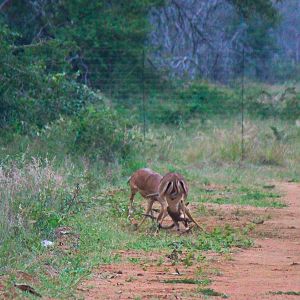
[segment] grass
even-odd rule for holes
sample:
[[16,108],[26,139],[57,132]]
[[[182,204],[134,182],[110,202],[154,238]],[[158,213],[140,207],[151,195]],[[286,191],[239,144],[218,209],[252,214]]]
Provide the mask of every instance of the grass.
[[[300,175],[297,166],[300,162],[298,132],[293,126],[285,128],[287,139],[284,146],[274,138],[269,128],[274,122],[255,123],[249,121],[246,125],[246,159],[242,164],[239,160],[240,150],[237,142],[239,135],[236,123],[229,121],[201,124],[193,123],[188,128],[151,130],[147,138],[145,152],[134,159],[129,159],[121,164],[116,162],[106,166],[103,162],[71,157],[47,159],[41,155],[32,159],[31,147],[35,147],[32,142],[18,141],[22,146],[22,152],[17,152],[18,142],[0,148],[0,277],[8,274],[7,287],[12,287],[15,282],[24,281],[15,275],[15,270],[20,270],[39,280],[33,282],[33,287],[44,296],[63,299],[75,297],[77,284],[91,273],[92,269],[100,264],[118,263],[121,259],[118,250],[160,251],[167,253],[178,252],[178,261],[188,267],[192,264],[206,251],[229,253],[232,247],[252,247],[253,241],[248,237],[252,227],[236,228],[226,225],[215,228],[209,231],[194,231],[190,234],[181,236],[162,231],[157,238],[148,221],[140,231],[132,231],[127,220],[128,190],[126,183],[127,176],[134,170],[145,165],[146,160],[148,166],[159,172],[177,171],[182,173],[190,184],[189,201],[200,208],[197,212],[200,216],[208,213],[203,205],[204,202],[223,204],[251,205],[261,207],[284,207],[275,188],[269,188],[271,180],[300,180]],[[56,228],[65,226],[72,228],[72,234],[60,245],[61,240],[55,233]],[[135,218],[140,218],[142,213],[141,198],[137,196]],[[46,248],[40,244],[45,239],[55,242],[54,246]],[[285,125],[279,121],[276,126],[283,130]],[[136,259],[132,258],[131,263],[140,263]],[[195,279],[194,284],[199,284],[200,280]],[[55,153],[55,144],[53,149],[52,158]],[[208,288],[203,293],[210,293]]]
[[[148,251],[162,251],[171,252],[176,248],[186,251],[194,251],[198,252],[212,250],[218,252],[224,252],[235,246],[242,246],[249,247],[252,243],[245,232],[228,227],[217,228],[212,232],[196,232],[187,236],[172,235],[167,232],[161,232],[158,239],[148,224],[139,232],[132,232],[127,224],[125,207],[128,202],[126,195],[118,190],[103,191],[103,195],[98,202],[89,202],[88,193],[81,198],[87,202],[82,210],[73,212],[59,222],[59,226],[70,226],[78,240],[70,235],[70,240],[62,248],[57,246],[59,240],[52,231],[46,230],[35,237],[35,232],[24,231],[21,236],[5,241],[0,250],[1,274],[10,274],[9,283],[10,287],[15,281],[13,270],[21,270],[35,277],[39,278],[39,282],[35,284],[35,288],[43,295],[47,294],[59,298],[74,297],[76,284],[90,273],[97,264],[117,263],[121,258],[113,251],[121,249],[130,249]],[[40,245],[43,238],[48,238],[56,243],[54,247],[45,248]],[[191,257],[181,257],[185,265],[190,265],[195,258]],[[46,275],[49,264],[56,274],[53,278]],[[138,259],[130,258],[131,263],[139,263]],[[114,207],[113,203],[118,203],[118,210]]]
[[200,289],[199,292],[204,295],[207,296],[218,297],[225,298],[229,298],[226,294],[220,293],[215,291],[215,290],[208,288],[206,289]]
[[128,258],[128,261],[132,263],[133,264],[138,264],[142,261],[141,260],[140,258],[136,258],[132,257],[133,258]]
[[270,292],[271,294],[276,295],[291,295],[300,296],[300,292],[292,291],[279,291],[275,292]]
[[223,190],[208,191],[204,189],[200,190],[198,194],[200,195],[200,202],[209,202],[219,204],[224,204],[247,205],[259,207],[268,207],[281,208],[286,207],[286,204],[279,200],[278,200],[281,196],[279,193],[271,192],[264,189],[250,186],[240,186],[238,187],[232,187],[222,191]]

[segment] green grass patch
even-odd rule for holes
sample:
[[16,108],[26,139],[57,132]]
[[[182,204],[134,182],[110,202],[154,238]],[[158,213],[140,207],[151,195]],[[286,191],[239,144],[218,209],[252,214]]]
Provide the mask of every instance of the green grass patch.
[[217,292],[215,290],[208,288],[206,289],[199,289],[199,292],[204,295],[207,296],[220,297],[226,299],[224,298],[228,298],[229,297],[225,294]]
[[284,203],[278,199],[282,196],[278,193],[269,191],[265,189],[261,188],[256,188],[249,186],[239,186],[235,188],[228,188],[223,191],[203,189],[199,189],[200,199],[201,203],[209,202],[219,204],[228,204],[241,205],[246,206],[246,205],[258,207],[265,207],[282,208],[288,206]]
[[275,292],[270,292],[271,294],[276,295],[291,295],[300,296],[300,290],[299,292],[293,291],[277,291]]
[[133,264],[137,264],[141,263],[141,259],[139,258],[131,257],[127,259],[129,260],[128,261],[132,263]]
[[247,248],[253,246],[253,241],[247,236],[251,228],[247,227],[240,229],[234,228],[229,225],[225,225],[224,227],[217,227],[211,232],[204,231],[198,232],[188,235],[181,236],[173,235],[167,232],[160,232],[159,237],[152,235],[148,235],[142,234],[138,235],[133,239],[127,243],[126,248],[130,249],[148,251],[166,249],[166,250],[170,249],[183,250],[181,249],[191,250],[206,251],[211,250],[217,252],[226,252],[232,247]]

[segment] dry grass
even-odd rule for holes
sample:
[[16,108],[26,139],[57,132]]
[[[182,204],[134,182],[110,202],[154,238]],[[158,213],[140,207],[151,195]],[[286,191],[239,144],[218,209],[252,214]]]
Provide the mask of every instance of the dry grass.
[[28,229],[36,223],[40,217],[40,213],[44,213],[43,210],[48,212],[55,209],[59,209],[66,184],[64,176],[55,171],[51,163],[47,160],[43,161],[39,159],[33,158],[30,162],[19,168],[15,163],[8,166],[0,166],[0,242],[6,237],[23,229]]
[[[295,126],[288,127],[279,123],[278,129],[271,121],[259,122],[249,121],[245,123],[244,134],[244,155],[247,162],[260,165],[273,165],[284,166],[288,165],[292,162],[295,163],[300,161],[300,154],[297,148],[299,129]],[[193,163],[201,161],[227,163],[238,162],[241,158],[241,124],[235,123],[232,127],[214,126],[208,131],[198,131],[197,135],[193,140],[187,141],[188,147],[184,150],[187,163]]]

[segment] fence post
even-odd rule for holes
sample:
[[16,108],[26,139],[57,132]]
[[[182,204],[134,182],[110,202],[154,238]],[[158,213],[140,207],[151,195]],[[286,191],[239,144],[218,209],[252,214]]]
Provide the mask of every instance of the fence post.
[[242,55],[242,77],[241,96],[241,161],[244,161],[245,156],[244,141],[244,90],[245,64],[245,50],[243,46]]
[[145,152],[145,148],[146,132],[146,102],[145,85],[145,49],[143,49],[142,56],[142,61],[143,59],[142,66],[142,101],[143,119],[143,128],[144,150]]

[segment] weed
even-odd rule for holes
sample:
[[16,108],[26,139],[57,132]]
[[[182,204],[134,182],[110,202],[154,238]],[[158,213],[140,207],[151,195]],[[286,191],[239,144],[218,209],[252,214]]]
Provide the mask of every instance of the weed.
[[125,281],[128,282],[132,282],[136,280],[137,280],[137,278],[133,276],[128,277]]
[[132,258],[128,258],[128,262],[129,261],[134,264],[138,264],[142,261],[141,260],[140,258],[130,257]]
[[157,261],[157,266],[161,266],[164,262],[164,258],[162,257],[160,257]]
[[[184,173],[190,184],[189,201],[195,205],[199,204],[198,215],[217,215],[217,210],[206,209],[202,202],[226,203],[267,207],[285,207],[275,189],[261,185],[271,179],[282,180],[292,178],[299,181],[299,146],[298,131],[293,126],[286,129],[286,145],[279,145],[281,141],[273,140],[270,124],[250,121],[245,126],[245,136],[246,157],[243,164],[239,164],[238,147],[234,140],[240,134],[234,121],[223,121],[213,120],[210,125],[197,124],[192,128],[186,128],[188,134],[175,128],[160,128],[157,134],[154,127],[145,142],[146,152],[136,151],[136,156],[113,161],[109,165],[98,159],[89,159],[71,154],[67,156],[59,137],[67,134],[55,134],[58,129],[53,127],[52,141],[47,141],[46,136],[41,137],[38,141],[29,137],[16,137],[11,143],[0,147],[0,273],[10,274],[15,270],[23,270],[40,280],[36,287],[42,295],[60,299],[75,298],[76,284],[100,264],[108,264],[120,261],[120,255],[114,253],[118,250],[127,250],[159,251],[172,255],[172,262],[177,263],[182,260],[188,266],[194,262],[194,258],[205,266],[205,251],[224,252],[227,259],[231,259],[229,252],[230,247],[250,247],[254,243],[248,236],[254,225],[240,229],[229,226],[217,227],[209,231],[195,231],[187,235],[180,236],[163,230],[156,237],[145,223],[145,230],[133,232],[128,228],[127,211],[129,190],[126,184],[126,178],[133,170],[145,166],[145,160],[148,166],[164,174],[171,170]],[[71,226],[78,237],[77,242],[65,248],[56,246],[59,242],[54,231],[59,226]],[[141,198],[137,197],[134,218],[140,218],[145,209],[140,204]],[[56,242],[53,248],[46,248],[40,245],[43,238]],[[29,157],[45,157],[45,152],[51,157],[58,156],[55,160]],[[46,275],[49,266],[55,271],[53,277]],[[164,265],[162,256],[156,264]],[[90,138],[85,131],[81,138]],[[135,128],[138,139],[140,136],[140,130]],[[277,124],[278,130],[282,130],[283,124]],[[235,213],[241,216],[244,211],[240,210]],[[144,264],[142,269],[147,271],[148,265]],[[141,263],[133,258],[132,263]],[[79,183],[79,194],[75,191]],[[169,272],[169,268],[165,267],[164,271]],[[97,153],[97,146],[92,150]],[[200,280],[194,284],[204,283]],[[13,277],[8,284],[12,285]],[[210,185],[218,186],[213,189]]]
[[182,260],[182,261],[186,267],[189,267],[193,265],[193,261],[195,258],[194,252],[193,251],[189,251],[191,252],[188,252]]

